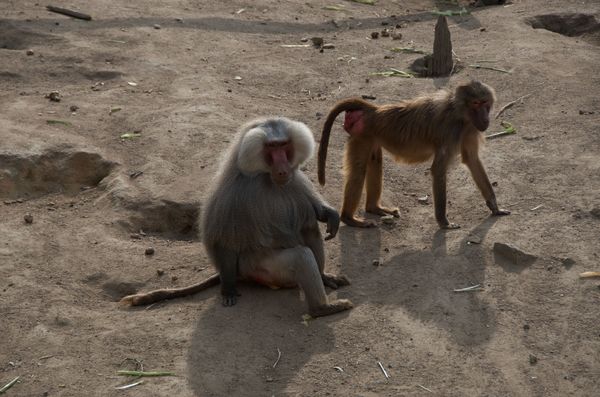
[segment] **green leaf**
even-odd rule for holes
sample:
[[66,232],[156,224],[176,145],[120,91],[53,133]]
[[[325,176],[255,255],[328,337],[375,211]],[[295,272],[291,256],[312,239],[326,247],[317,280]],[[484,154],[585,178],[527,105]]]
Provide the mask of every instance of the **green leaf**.
[[61,120],[46,120],[47,124],[52,125],[58,125],[71,126],[72,124],[70,122]]

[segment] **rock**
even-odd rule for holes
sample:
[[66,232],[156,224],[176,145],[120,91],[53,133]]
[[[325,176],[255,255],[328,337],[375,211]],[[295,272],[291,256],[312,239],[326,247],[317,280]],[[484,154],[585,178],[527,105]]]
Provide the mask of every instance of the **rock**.
[[29,48],[26,52],[26,56],[27,55],[29,56],[34,55],[34,51],[30,49]]
[[427,205],[429,204],[429,197],[428,195],[424,195],[426,196],[418,197],[417,200],[420,204]]
[[513,245],[497,242],[495,242],[493,248],[494,254],[508,261],[513,264],[518,265],[528,265],[534,262],[537,258],[537,256],[527,253],[521,250]]
[[24,217],[24,219],[25,223],[30,224],[34,223],[33,222],[33,216],[30,214],[26,214]]
[[45,98],[47,98],[51,101],[56,102],[60,102],[61,100],[61,96],[59,92],[57,91],[53,91],[45,95]]
[[147,247],[145,251],[145,255],[153,255],[155,253],[155,249],[152,247]]
[[69,108],[71,112],[75,112],[80,109],[79,108],[77,105],[76,105],[71,105],[70,108]]
[[153,26],[155,30],[156,28],[157,30],[161,29],[161,25],[160,24],[156,24]]
[[389,37],[390,35],[390,31],[387,29],[385,29],[381,31],[381,36],[384,37]]
[[385,216],[381,216],[381,218],[380,218],[383,223],[386,224],[390,225],[395,224],[395,220],[393,215],[383,215]]
[[537,357],[531,354],[529,356],[529,363],[532,365],[536,364],[538,361]]
[[158,276],[163,276],[165,272],[163,269],[157,269],[157,271],[156,271]]
[[374,39],[378,39],[379,37],[379,32],[372,32],[371,34],[371,38]]
[[392,39],[395,40],[401,40],[403,36],[402,33],[398,32],[393,32],[391,35]]
[[331,43],[325,43],[327,44],[323,44],[322,48],[325,49],[334,49],[335,47],[335,45]]
[[323,37],[313,37],[310,39],[312,43],[315,47],[320,47],[323,45],[324,41]]
[[372,265],[375,266],[381,266],[383,265],[383,261],[382,258],[377,258],[372,261]]

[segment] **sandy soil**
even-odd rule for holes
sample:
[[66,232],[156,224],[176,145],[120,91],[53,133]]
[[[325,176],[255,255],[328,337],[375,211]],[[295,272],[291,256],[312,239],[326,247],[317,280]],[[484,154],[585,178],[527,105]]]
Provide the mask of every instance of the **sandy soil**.
[[[571,37],[532,27],[525,20],[540,14],[574,12],[600,16],[599,2],[513,0],[509,6],[473,8],[470,15],[448,18],[455,51],[465,67],[449,79],[389,78],[369,75],[392,67],[404,70],[420,55],[393,53],[390,48],[412,46],[430,52],[436,16],[429,11],[449,8],[447,2],[379,0],[374,7],[345,1],[129,1],[93,2],[74,0],[54,4],[90,13],[94,20],[83,21],[47,12],[41,2],[6,0],[0,3],[0,356],[0,387],[19,375],[21,380],[5,394],[11,396],[346,396],[594,396],[600,388],[600,282],[578,278],[582,271],[599,270],[600,184],[600,52],[597,31]],[[373,95],[380,104],[454,86],[474,77],[496,88],[499,106],[531,93],[492,123],[489,132],[501,131],[500,119],[515,125],[518,134],[488,141],[482,155],[501,205],[513,211],[511,216],[492,219],[466,169],[458,164],[449,175],[449,218],[463,227],[449,232],[438,231],[431,205],[422,205],[416,198],[431,194],[429,165],[407,166],[385,159],[384,203],[402,208],[398,223],[369,230],[342,227],[338,237],[326,244],[327,270],[349,275],[353,285],[328,293],[354,301],[354,310],[304,323],[305,304],[300,291],[243,286],[239,304],[232,308],[221,307],[217,288],[189,298],[137,309],[122,309],[115,303],[123,295],[138,290],[187,285],[213,273],[197,234],[196,217],[221,156],[240,124],[261,115],[281,115],[307,122],[318,140],[323,116],[338,99],[359,95]],[[340,206],[342,181],[341,166],[345,135],[339,126],[334,129],[329,155],[327,186],[318,189],[333,205]],[[116,375],[118,369],[134,369],[137,359],[145,370],[173,371],[177,376],[144,379],[144,383],[123,392],[114,388],[132,381]],[[538,258],[525,266],[503,262],[492,250],[495,242],[513,244]],[[282,47],[315,36],[336,48]],[[402,40],[370,39],[371,32],[388,28],[402,32]],[[481,283],[483,291],[454,294],[453,289]],[[467,66],[484,62],[512,74]],[[316,160],[310,161],[305,170],[316,181]],[[52,91],[60,92],[60,103],[44,97]],[[136,132],[141,136],[121,140],[121,134]],[[342,3],[342,12],[322,8]],[[147,247],[154,247],[155,255],[144,255]],[[387,380],[377,362],[386,367]]]

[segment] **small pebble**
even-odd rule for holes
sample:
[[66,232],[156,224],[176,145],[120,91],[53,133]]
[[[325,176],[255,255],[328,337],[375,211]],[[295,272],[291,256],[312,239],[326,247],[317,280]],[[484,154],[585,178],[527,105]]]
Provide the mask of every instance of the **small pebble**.
[[29,56],[34,55],[34,51],[30,49],[29,48],[26,52],[26,56],[27,55]]
[[371,34],[371,38],[374,39],[378,39],[379,37],[379,32],[372,32]]
[[161,25],[157,24],[156,23],[153,27],[158,30],[159,29],[161,29]]
[[322,48],[325,49],[334,49],[335,47],[335,45],[331,43],[326,43],[328,44],[323,44]]
[[47,94],[46,94],[45,98],[47,98],[51,101],[56,102],[60,102],[61,100],[61,96],[59,92],[57,91],[53,91]]
[[178,279],[178,277],[176,276],[172,276],[171,279],[173,281],[177,281]]
[[421,204],[425,205],[429,204],[429,196],[427,195],[420,197],[417,198],[417,201]]
[[76,105],[72,105],[70,106],[70,110],[71,112],[75,112],[80,108]]
[[163,276],[165,272],[163,269],[157,269],[157,271],[156,271],[158,276]]
[[395,40],[401,40],[403,36],[402,33],[398,32],[393,32],[391,35],[392,39]]
[[375,259],[372,261],[372,265],[375,266],[381,266],[383,265],[383,261],[382,258],[377,258],[379,259]]
[[34,223],[33,222],[33,216],[30,214],[26,214],[24,217],[24,219],[25,223],[30,224]]
[[155,249],[152,247],[147,247],[145,251],[145,255],[153,255],[155,253]]
[[537,363],[538,361],[537,357],[531,354],[529,356],[529,361],[531,365],[533,365]]
[[385,215],[380,217],[381,221],[385,224],[394,224],[395,222],[395,220],[393,215]]
[[524,324],[523,327],[524,330],[527,331],[530,329],[530,325],[528,324]]
[[322,37],[313,37],[311,38],[312,44],[316,47],[321,47],[323,45],[324,41]]
[[390,33],[388,29],[385,29],[381,31],[381,36],[384,37],[389,37],[390,35]]

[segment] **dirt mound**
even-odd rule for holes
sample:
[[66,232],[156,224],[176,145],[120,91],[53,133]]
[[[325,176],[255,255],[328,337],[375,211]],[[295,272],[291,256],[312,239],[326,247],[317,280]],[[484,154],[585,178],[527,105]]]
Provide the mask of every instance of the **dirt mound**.
[[526,22],[531,25],[534,29],[545,29],[565,36],[572,37],[586,35],[584,36],[592,35],[600,32],[600,24],[593,15],[578,13],[557,13],[555,14],[550,14],[540,15],[526,19]]
[[198,220],[200,211],[200,207],[198,203],[190,202],[177,202],[163,199],[155,201],[131,202],[126,204],[125,207],[132,212],[128,219],[118,222],[124,227],[131,232],[139,232],[140,230],[146,233],[157,234],[163,237],[178,240],[195,240],[199,238],[198,227]]
[[97,153],[67,149],[51,149],[41,153],[0,153],[0,198],[35,198],[51,193],[63,192],[69,194],[73,194],[87,188],[96,186],[101,180],[107,176],[117,164],[107,160]]

